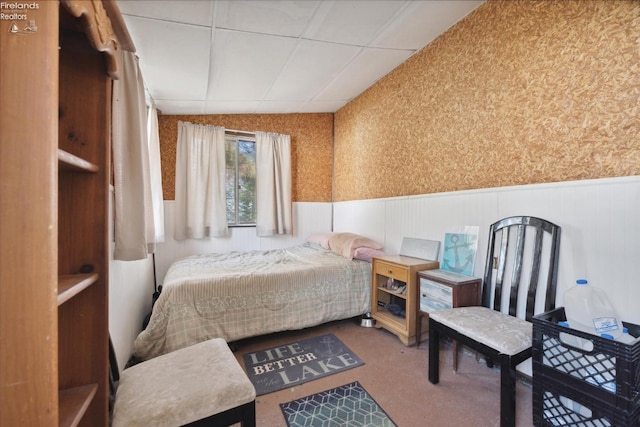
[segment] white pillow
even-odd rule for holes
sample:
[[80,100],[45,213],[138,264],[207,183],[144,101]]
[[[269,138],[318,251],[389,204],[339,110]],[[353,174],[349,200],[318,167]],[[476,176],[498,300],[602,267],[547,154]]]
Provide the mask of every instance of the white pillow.
[[330,232],[327,232],[323,233],[316,233],[309,236],[306,240],[307,242],[314,243],[318,244],[325,249],[329,249],[329,239],[334,233]]
[[354,255],[357,248],[365,247],[368,248],[381,250],[384,247],[379,243],[371,239],[352,233],[335,233],[329,237],[329,249],[341,255],[350,260],[354,259]]

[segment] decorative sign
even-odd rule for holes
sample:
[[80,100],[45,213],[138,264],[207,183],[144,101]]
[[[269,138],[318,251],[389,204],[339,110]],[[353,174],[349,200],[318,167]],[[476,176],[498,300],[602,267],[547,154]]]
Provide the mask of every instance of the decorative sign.
[[258,396],[263,394],[291,387],[319,378],[362,365],[364,362],[332,334],[322,335],[293,343],[246,354],[243,357],[247,375],[254,385]]

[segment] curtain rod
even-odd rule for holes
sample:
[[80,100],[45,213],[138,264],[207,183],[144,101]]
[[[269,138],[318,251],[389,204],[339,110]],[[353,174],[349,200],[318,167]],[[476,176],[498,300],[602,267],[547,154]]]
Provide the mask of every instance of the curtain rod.
[[255,136],[256,134],[255,132],[243,131],[231,129],[225,129],[225,132],[233,133],[238,134],[250,135]]

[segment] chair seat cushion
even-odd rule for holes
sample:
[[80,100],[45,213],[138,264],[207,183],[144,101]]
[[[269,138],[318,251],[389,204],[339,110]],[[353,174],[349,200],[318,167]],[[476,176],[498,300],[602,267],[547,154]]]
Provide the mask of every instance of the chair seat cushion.
[[532,323],[482,306],[456,308],[447,310],[435,311],[429,314],[430,318],[504,354],[513,355],[532,347]]
[[151,359],[126,369],[122,372],[117,390],[113,415],[113,427],[130,426],[142,426],[167,427],[180,426],[239,406],[255,400],[256,393],[254,387],[224,340],[216,338]]

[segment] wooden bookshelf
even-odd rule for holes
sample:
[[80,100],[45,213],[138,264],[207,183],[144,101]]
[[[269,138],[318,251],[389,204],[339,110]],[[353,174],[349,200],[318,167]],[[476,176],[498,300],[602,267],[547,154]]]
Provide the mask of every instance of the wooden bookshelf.
[[79,157],[58,148],[58,154],[59,170],[64,171],[71,171],[86,172],[94,172],[94,173],[98,171],[98,166]]
[[97,384],[82,386],[64,390],[60,390],[59,395],[59,427],[73,427],[78,426],[91,402],[95,395],[98,388]]
[[0,140],[0,180],[3,186],[0,195],[2,238],[0,242],[0,334],[0,426],[65,427],[107,427],[109,418],[108,349],[108,285],[109,251],[108,230],[111,159],[111,81],[118,76],[118,51],[122,45],[115,34],[128,35],[115,1],[61,0],[36,2],[38,7],[21,10],[28,20],[37,23],[37,31],[23,32],[10,21],[0,21],[0,94]]
[[84,289],[85,289],[92,284],[97,282],[98,278],[98,274],[76,274],[72,275],[65,275],[59,276],[58,283],[58,305],[62,305],[66,301],[72,298]]

